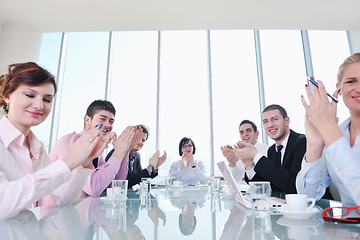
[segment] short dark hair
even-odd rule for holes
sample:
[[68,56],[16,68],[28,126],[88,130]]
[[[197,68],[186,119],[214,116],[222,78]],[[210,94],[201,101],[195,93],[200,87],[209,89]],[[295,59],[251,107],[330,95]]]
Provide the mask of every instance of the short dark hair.
[[112,103],[106,100],[96,100],[92,102],[87,109],[86,114],[88,116],[91,118],[93,118],[96,113],[102,110],[104,110],[110,112],[115,116],[116,112],[115,108]]
[[280,113],[284,119],[287,117],[288,117],[286,110],[281,106],[276,104],[270,104],[272,105],[268,105],[262,112],[262,113],[267,112],[273,110],[279,110],[280,112]]
[[145,125],[141,124],[134,126],[137,128],[141,128],[143,132],[143,133],[147,134],[146,141],[148,139],[149,135],[149,130]]
[[239,131],[240,131],[240,127],[244,124],[250,124],[252,127],[255,133],[257,131],[257,127],[255,123],[249,120],[244,120],[240,123],[239,127]]
[[181,233],[186,236],[191,235],[194,231],[196,227],[197,221],[195,215],[194,218],[194,225],[188,225],[183,224],[182,219],[182,214],[180,214],[179,217],[179,228]]
[[179,154],[181,157],[183,153],[182,152],[182,148],[187,142],[191,142],[191,143],[193,147],[193,154],[195,154],[196,148],[194,142],[191,138],[185,137],[183,138],[182,138],[179,144]]

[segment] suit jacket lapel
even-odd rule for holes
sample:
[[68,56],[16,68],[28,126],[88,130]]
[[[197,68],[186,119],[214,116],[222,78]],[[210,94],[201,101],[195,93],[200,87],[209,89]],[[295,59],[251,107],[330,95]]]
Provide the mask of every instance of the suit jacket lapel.
[[293,147],[294,147],[294,144],[297,138],[296,137],[296,133],[290,129],[290,133],[288,141],[286,147],[284,155],[282,164],[283,166],[286,165],[289,159],[290,153],[291,152]]

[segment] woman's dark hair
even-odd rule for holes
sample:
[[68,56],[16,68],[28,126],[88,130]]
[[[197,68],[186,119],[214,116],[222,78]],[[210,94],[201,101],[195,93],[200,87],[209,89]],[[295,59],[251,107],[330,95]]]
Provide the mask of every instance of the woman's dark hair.
[[186,236],[191,235],[194,231],[196,227],[197,221],[195,215],[194,218],[194,225],[184,224],[183,225],[182,218],[182,214],[180,214],[179,217],[179,228],[181,233]]
[[192,139],[187,137],[183,137],[185,138],[182,138],[179,144],[179,154],[181,157],[183,153],[182,152],[182,148],[185,144],[186,146],[186,143],[191,142],[191,143],[193,147],[193,154],[195,154],[196,148],[194,143]]
[[6,97],[13,93],[19,86],[19,85],[24,84],[32,86],[38,86],[45,83],[50,83],[54,85],[55,94],[57,90],[55,79],[55,77],[49,72],[35,63],[33,62],[29,62],[25,63],[21,63],[13,64],[9,65],[8,69],[8,73],[0,76],[0,106],[2,106],[6,113],[8,112],[7,108],[7,104],[4,100],[4,97]]

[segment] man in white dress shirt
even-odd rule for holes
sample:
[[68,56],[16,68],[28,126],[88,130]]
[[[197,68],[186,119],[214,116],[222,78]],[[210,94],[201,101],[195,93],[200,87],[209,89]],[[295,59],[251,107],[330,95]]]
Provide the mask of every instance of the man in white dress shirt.
[[[256,124],[249,120],[244,120],[240,123],[239,127],[240,139],[249,143],[255,146],[259,153],[266,156],[267,155],[268,145],[258,142],[258,138],[259,132],[257,128]],[[222,153],[229,163],[230,169],[234,178],[237,182],[241,181],[244,177],[245,171],[245,165],[235,154],[233,147],[229,145],[223,146],[221,148]]]

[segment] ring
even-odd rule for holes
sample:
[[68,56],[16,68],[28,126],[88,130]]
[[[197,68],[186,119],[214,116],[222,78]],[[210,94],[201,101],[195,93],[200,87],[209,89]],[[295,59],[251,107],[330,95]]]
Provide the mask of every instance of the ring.
[[86,141],[89,143],[93,142],[92,141],[92,139],[90,138]]

